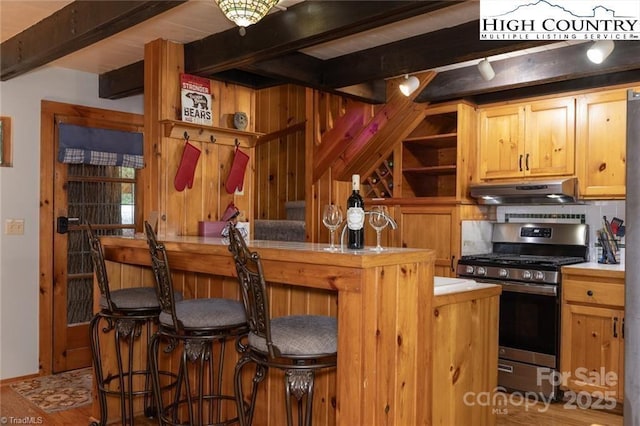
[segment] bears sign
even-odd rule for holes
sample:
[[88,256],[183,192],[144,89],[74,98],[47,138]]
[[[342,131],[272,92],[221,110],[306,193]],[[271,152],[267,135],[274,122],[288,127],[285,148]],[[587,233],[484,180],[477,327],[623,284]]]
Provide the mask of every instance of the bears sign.
[[211,102],[212,98],[211,93],[210,80],[201,77],[185,74],[181,74],[181,83],[182,121],[212,126],[212,107]]

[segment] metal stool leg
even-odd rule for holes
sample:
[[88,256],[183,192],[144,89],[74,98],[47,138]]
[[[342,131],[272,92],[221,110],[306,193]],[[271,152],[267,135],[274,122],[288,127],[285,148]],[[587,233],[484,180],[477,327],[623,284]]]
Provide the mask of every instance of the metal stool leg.
[[103,388],[104,384],[104,379],[102,369],[102,364],[100,354],[99,327],[102,317],[99,313],[94,315],[89,325],[90,335],[90,341],[96,385],[97,397],[99,403],[100,415],[100,423],[93,422],[92,425],[98,425],[102,426],[106,425],[107,410],[106,399],[106,395]]

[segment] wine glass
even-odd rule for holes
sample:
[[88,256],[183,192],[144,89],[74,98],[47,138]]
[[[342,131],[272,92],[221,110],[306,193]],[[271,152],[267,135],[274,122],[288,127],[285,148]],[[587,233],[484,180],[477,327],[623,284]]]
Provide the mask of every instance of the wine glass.
[[378,206],[373,206],[369,214],[369,222],[372,227],[376,230],[377,243],[375,248],[371,249],[377,251],[381,251],[384,249],[381,245],[381,233],[383,229],[387,226],[389,222],[388,217],[388,210],[387,206],[380,205]]
[[330,233],[330,247],[325,249],[329,251],[334,251],[338,250],[334,243],[334,233],[338,226],[342,223],[343,215],[340,207],[333,204],[329,204],[324,206],[323,213],[323,224],[329,229]]

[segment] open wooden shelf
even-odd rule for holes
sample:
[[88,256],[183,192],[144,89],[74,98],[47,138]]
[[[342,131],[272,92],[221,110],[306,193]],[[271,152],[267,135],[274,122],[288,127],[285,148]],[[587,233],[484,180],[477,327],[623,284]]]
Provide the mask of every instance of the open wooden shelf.
[[402,141],[402,197],[431,198],[456,197],[456,186],[458,154],[458,129],[457,110],[449,110],[427,115],[421,123]]
[[164,120],[160,121],[164,128],[164,136],[179,139],[185,139],[186,134],[189,140],[193,140],[201,142],[206,142],[217,143],[225,145],[235,145],[237,139],[239,146],[246,147],[251,147],[255,146],[256,140],[264,133],[249,132],[236,129],[219,127],[185,122],[176,120]]

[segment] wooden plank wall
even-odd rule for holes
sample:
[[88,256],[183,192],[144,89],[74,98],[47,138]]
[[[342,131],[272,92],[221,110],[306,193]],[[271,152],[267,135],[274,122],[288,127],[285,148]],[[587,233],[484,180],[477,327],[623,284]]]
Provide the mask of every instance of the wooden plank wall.
[[[255,189],[254,202],[256,219],[286,219],[285,202],[305,199],[305,155],[304,148],[305,135],[303,130],[270,141],[257,146],[255,152],[256,161],[255,166]],[[262,90],[256,92],[256,107],[255,128],[257,132],[268,134],[305,121],[305,88],[291,84]]]
[[[183,46],[164,40],[156,40],[145,45],[145,82],[149,82],[145,92],[145,157],[148,165],[144,170],[144,215],[147,219],[154,211],[159,213],[158,232],[179,235],[197,235],[199,220],[218,221],[231,200],[242,212],[241,220],[253,220],[253,182],[254,156],[251,137],[221,131],[215,133],[216,143],[195,139],[198,131],[195,127],[189,141],[201,151],[196,168],[192,187],[180,192],[174,188],[174,179],[180,163],[185,143],[180,134],[180,139],[166,135],[162,120],[180,120],[180,74],[184,68]],[[255,129],[256,96],[254,90],[248,88],[211,80],[213,127],[233,129],[233,116],[235,112],[246,112],[249,119],[247,131],[252,133]],[[249,155],[250,159],[245,176],[243,195],[227,193],[224,186],[233,162],[236,137],[240,144],[240,148]]]

